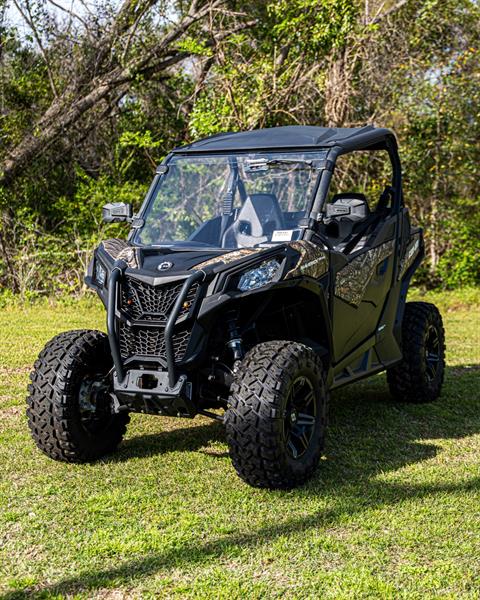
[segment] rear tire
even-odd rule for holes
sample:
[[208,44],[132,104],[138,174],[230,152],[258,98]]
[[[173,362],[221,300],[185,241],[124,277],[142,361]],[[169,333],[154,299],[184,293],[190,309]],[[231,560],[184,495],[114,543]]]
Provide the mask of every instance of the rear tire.
[[32,436],[38,448],[53,459],[66,462],[86,462],[95,460],[115,450],[124,435],[129,418],[127,413],[112,414],[109,393],[110,382],[108,376],[113,364],[106,334],[98,331],[80,330],[62,333],[48,342],[36,361],[30,379],[27,415]]
[[387,379],[392,396],[399,401],[414,403],[424,403],[434,401],[439,397],[444,379],[445,361],[445,335],[441,316],[435,305],[423,302],[408,302],[406,306],[402,326],[402,349],[403,357],[401,362],[387,370]]
[[232,462],[239,476],[251,486],[275,489],[287,489],[300,485],[311,477],[319,462],[325,439],[327,400],[323,375],[322,363],[313,350],[299,343],[284,341],[274,341],[259,344],[248,353],[242,362],[231,387],[229,406],[225,414],[226,433]]

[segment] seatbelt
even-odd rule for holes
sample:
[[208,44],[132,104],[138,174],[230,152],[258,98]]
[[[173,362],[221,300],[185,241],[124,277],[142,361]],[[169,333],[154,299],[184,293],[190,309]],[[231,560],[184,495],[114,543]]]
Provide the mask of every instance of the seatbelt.
[[395,191],[392,186],[386,186],[381,195],[374,212],[371,214],[362,227],[361,226],[352,238],[345,246],[342,253],[348,254],[357,244],[366,232],[374,226],[376,227],[382,218],[386,217],[388,213],[388,201],[389,197],[393,199]]
[[[243,204],[247,198],[247,194],[243,180],[241,179],[239,175],[238,175],[237,180],[237,185],[239,190],[240,196],[242,203]],[[238,170],[237,173],[238,174]]]
[[376,226],[381,219],[383,215],[374,213],[364,222],[363,226],[358,229],[356,233],[345,246],[343,249],[343,254],[348,254],[357,244],[360,240],[366,233],[374,224]]
[[231,170],[227,184],[227,188],[223,200],[222,215],[219,241],[220,246],[221,244],[231,215],[233,211],[233,207],[235,191],[239,180],[238,167],[235,159],[230,161]]

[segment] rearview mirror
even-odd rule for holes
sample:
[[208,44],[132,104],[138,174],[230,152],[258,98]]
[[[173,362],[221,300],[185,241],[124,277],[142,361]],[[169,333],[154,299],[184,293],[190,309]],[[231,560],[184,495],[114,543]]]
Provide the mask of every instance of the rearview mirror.
[[122,222],[131,221],[133,212],[131,204],[128,204],[120,202],[114,203],[109,203],[105,205],[102,210],[102,216],[103,222],[107,223]]

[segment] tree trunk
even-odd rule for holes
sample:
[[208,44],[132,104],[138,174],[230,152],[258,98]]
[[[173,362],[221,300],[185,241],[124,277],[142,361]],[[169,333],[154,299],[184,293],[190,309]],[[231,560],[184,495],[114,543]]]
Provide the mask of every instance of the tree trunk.
[[351,78],[352,74],[352,67],[348,64],[349,52],[347,46],[339,50],[336,50],[329,63],[325,91],[325,101],[324,110],[325,122],[328,127],[339,127],[346,126],[349,120],[351,105],[350,101],[352,92]]

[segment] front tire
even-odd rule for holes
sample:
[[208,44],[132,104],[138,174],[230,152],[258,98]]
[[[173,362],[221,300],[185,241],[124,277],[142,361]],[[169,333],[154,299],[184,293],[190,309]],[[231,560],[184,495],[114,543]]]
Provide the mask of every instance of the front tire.
[[387,370],[387,379],[392,396],[399,401],[414,403],[424,403],[434,401],[439,397],[444,379],[445,361],[445,335],[441,315],[435,305],[423,302],[410,302],[406,304],[402,327],[402,351],[403,357],[401,362]]
[[100,331],[79,330],[62,333],[48,342],[36,361],[30,377],[27,417],[32,436],[39,449],[51,458],[60,461],[81,463],[95,460],[115,450],[123,438],[129,418],[127,413],[113,414],[111,410],[108,375],[113,365],[107,336]]
[[324,381],[322,363],[313,350],[299,343],[286,341],[272,341],[257,345],[246,355],[236,375],[230,391],[229,406],[225,414],[226,433],[232,462],[239,476],[252,486],[274,489],[287,489],[300,485],[311,477],[319,462],[325,439],[327,399]]

